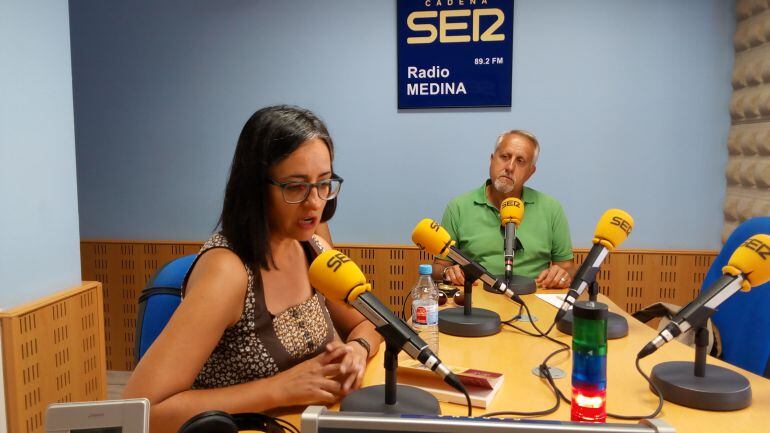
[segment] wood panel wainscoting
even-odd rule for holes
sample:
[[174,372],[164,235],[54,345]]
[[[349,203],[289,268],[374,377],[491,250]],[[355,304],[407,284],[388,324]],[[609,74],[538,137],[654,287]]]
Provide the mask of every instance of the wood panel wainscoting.
[[[202,242],[192,241],[82,240],[81,245],[81,259],[83,279],[101,281],[104,286],[104,310],[106,338],[107,368],[113,370],[131,371],[134,366],[134,343],[138,298],[144,285],[159,267],[177,257],[198,252]],[[683,305],[695,297],[708,270],[716,255],[714,251],[640,250],[619,250],[611,253],[605,261],[598,277],[602,292],[631,314],[652,302],[662,301]],[[373,286],[373,290],[380,300],[401,317],[405,298],[417,278],[418,263],[431,263],[432,257],[414,246],[390,245],[337,244],[337,248],[358,264]],[[580,265],[587,254],[588,249],[575,249],[575,262]]]
[[2,329],[2,348],[7,421],[7,431],[22,433],[41,433],[45,431],[44,418],[45,410],[50,403],[59,402],[101,400],[105,399],[107,386],[106,371],[104,314],[102,292],[102,284],[98,282],[84,282],[80,285],[18,307],[0,312],[0,325]]

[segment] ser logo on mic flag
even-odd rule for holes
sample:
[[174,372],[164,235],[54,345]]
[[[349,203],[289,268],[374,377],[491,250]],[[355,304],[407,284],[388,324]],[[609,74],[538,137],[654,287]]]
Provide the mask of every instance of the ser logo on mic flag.
[[501,205],[502,208],[507,208],[505,207],[512,206],[518,208],[522,207],[521,206],[521,202],[517,200],[513,200],[509,201],[504,201]]
[[631,233],[632,227],[630,223],[619,216],[614,216],[611,221],[610,224],[617,226],[621,229],[626,232],[627,235]]
[[333,254],[327,261],[325,265],[329,268],[334,272],[338,270],[343,263],[351,262],[347,256],[342,253]]
[[398,79],[398,109],[416,108],[511,106],[512,81],[513,21],[513,0],[397,0]]
[[744,242],[741,246],[745,247],[756,252],[762,260],[766,260],[769,255],[770,257],[770,246],[764,243],[760,240],[754,237],[752,237]]

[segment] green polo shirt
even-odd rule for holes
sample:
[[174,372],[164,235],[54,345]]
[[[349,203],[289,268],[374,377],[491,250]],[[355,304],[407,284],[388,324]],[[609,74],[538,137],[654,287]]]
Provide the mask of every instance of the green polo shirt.
[[[523,220],[515,232],[524,249],[515,251],[513,273],[534,278],[552,262],[568,261],[573,258],[572,247],[567,219],[562,207],[558,201],[550,196],[525,186],[521,197],[525,205]],[[452,199],[447,205],[442,220],[442,224],[456,242],[456,246],[464,253],[483,266],[491,273],[499,276],[504,274],[504,232],[501,225],[499,210],[488,201],[485,191],[488,181],[479,188]]]

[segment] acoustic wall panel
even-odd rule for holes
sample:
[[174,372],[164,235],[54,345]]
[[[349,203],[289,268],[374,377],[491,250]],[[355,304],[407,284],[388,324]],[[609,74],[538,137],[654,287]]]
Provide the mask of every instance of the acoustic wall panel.
[[[110,370],[132,370],[136,309],[141,288],[159,267],[176,257],[196,252],[202,244],[193,242],[107,241],[82,241],[83,279],[103,279],[105,287],[105,325],[107,337],[107,365]],[[610,253],[598,276],[601,291],[621,307],[632,313],[649,304],[660,300],[682,305],[694,298],[716,253],[711,251],[621,251]],[[412,246],[347,244],[335,246],[358,264],[372,285],[374,294],[396,314],[406,319],[411,315],[405,305],[410,291],[417,279],[419,263],[432,263],[432,256]],[[581,264],[588,252],[584,249],[577,249],[575,255],[577,264]]]
[[723,242],[741,222],[753,217],[770,215],[770,42],[770,2],[766,0],[739,0],[736,4],[737,25],[734,37],[735,59],[732,78],[733,94],[730,104],[730,112],[732,123],[727,144],[728,160],[725,173],[727,187],[724,205],[724,221],[722,236]]
[[106,399],[106,377],[105,342],[102,285],[97,282],[85,282],[81,285],[0,313],[0,321],[2,325],[2,345],[8,431],[23,433],[44,433],[44,416],[47,405],[54,402],[84,401]]

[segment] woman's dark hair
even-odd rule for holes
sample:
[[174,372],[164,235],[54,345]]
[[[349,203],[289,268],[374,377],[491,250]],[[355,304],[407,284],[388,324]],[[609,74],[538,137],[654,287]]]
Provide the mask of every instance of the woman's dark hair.
[[[293,106],[280,105],[263,108],[254,113],[245,124],[239,137],[226,187],[222,212],[218,223],[222,233],[233,246],[236,253],[244,263],[267,270],[273,263],[269,240],[270,228],[268,218],[270,207],[268,196],[268,170],[300,147],[305,141],[316,138],[322,140],[328,147],[331,156],[333,159],[333,142],[324,123],[309,110]],[[328,221],[336,211],[336,198],[326,202],[322,215],[321,222]]]

